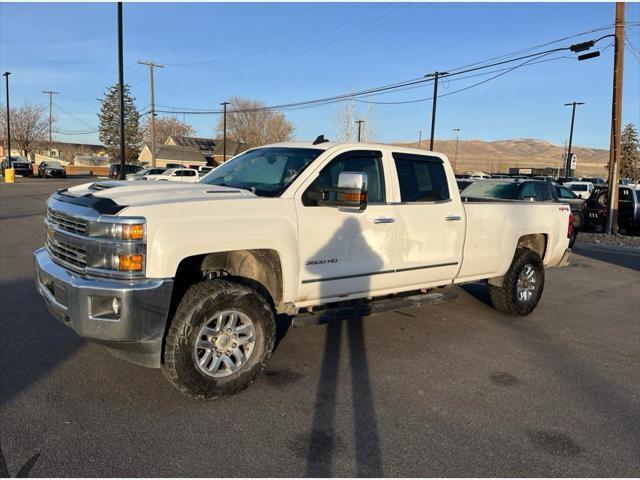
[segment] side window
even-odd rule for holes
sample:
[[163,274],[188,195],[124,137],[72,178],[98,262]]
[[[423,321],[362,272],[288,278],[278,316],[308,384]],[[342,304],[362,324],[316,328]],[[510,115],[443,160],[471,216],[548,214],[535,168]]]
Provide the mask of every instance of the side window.
[[450,199],[448,184],[446,175],[442,162],[439,158],[420,155],[399,153],[393,153],[394,160],[399,182],[401,198],[401,202],[427,202],[442,201]]
[[171,174],[171,176],[175,176],[179,177],[183,176],[183,172],[182,170],[178,170],[176,171]]
[[350,151],[342,154],[333,159],[329,164],[324,167],[317,178],[307,189],[302,197],[303,205],[308,206],[317,206],[317,201],[310,197],[309,192],[314,192],[319,191],[321,187],[337,187],[339,174],[342,172],[362,172],[367,174],[368,180],[368,203],[383,203],[386,201],[384,176],[382,160],[382,153],[379,151]]
[[196,173],[194,171],[188,170],[186,171],[184,171],[184,176],[190,176],[188,177],[195,176]]
[[529,197],[533,197],[537,200],[536,201],[540,200],[537,193],[535,186],[535,184],[531,182],[528,182],[523,185],[519,195],[519,199],[522,200]]
[[559,196],[560,198],[567,199],[573,199],[577,197],[572,193],[572,192],[567,189],[561,186],[558,190]]

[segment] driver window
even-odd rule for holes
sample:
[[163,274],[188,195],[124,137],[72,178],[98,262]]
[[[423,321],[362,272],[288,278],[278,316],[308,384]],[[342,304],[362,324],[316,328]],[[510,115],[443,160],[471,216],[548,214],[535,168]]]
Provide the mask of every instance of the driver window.
[[318,202],[309,195],[309,192],[315,192],[319,191],[321,187],[338,187],[338,179],[341,172],[362,172],[367,174],[368,180],[368,203],[383,203],[386,201],[384,177],[382,159],[382,153],[379,151],[351,151],[339,155],[323,168],[319,175],[303,194],[302,199],[303,205],[308,206],[318,206]]
[[532,197],[538,200],[537,195],[536,189],[534,184],[530,182],[524,184],[523,188],[521,190],[519,197],[520,200],[524,199],[528,197]]

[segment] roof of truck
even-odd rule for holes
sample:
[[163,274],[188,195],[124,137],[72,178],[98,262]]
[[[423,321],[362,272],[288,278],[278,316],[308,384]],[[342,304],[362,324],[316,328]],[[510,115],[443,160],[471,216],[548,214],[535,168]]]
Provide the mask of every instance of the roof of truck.
[[427,150],[408,147],[400,145],[368,142],[348,142],[328,141],[316,144],[312,141],[291,141],[265,145],[256,148],[271,147],[302,148],[313,148],[325,150],[335,147],[373,148],[382,148],[380,147],[397,149],[399,151],[410,151],[418,154],[444,156],[443,154]]

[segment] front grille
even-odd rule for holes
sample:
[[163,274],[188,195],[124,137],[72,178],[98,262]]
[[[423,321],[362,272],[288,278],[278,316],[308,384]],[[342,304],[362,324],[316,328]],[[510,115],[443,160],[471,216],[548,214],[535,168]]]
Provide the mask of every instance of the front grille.
[[51,256],[59,260],[72,267],[75,267],[79,269],[85,269],[87,266],[86,252],[85,248],[69,244],[63,240],[52,238],[48,238],[46,242],[46,246]]
[[50,226],[57,229],[81,235],[86,235],[87,229],[87,223],[85,220],[75,217],[70,217],[48,209],[46,218]]

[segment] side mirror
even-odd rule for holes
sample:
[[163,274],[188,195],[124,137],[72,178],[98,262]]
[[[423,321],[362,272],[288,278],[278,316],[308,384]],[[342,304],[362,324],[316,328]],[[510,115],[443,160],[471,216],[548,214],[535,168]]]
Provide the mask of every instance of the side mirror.
[[338,178],[338,187],[320,187],[320,197],[317,203],[322,206],[328,206],[354,208],[361,210],[365,210],[367,206],[368,196],[368,178],[366,173],[360,172],[341,172]]

